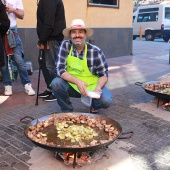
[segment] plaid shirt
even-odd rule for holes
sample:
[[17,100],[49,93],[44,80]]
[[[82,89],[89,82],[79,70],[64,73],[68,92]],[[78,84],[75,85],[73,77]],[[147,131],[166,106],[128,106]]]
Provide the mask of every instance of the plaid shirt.
[[[93,75],[97,75],[99,77],[105,76],[108,77],[108,65],[106,61],[105,55],[104,54],[98,47],[87,42],[86,41],[87,45],[87,64],[90,71]],[[73,45],[71,41],[72,40],[67,40],[63,41],[60,47],[58,56],[56,60],[56,67],[58,76],[61,76],[62,74],[62,73],[66,72],[66,60],[68,55],[70,51],[71,46]],[[79,57],[77,58],[83,59],[84,55],[84,49],[79,55],[76,49],[77,48],[73,46],[72,56]]]

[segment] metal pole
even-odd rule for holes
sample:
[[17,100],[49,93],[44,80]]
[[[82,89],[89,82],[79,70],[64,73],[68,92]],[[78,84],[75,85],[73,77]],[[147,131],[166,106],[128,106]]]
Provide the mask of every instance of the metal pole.
[[39,50],[39,58],[38,56],[39,64],[39,71],[38,78],[37,91],[36,101],[35,105],[38,105],[38,100],[39,90],[40,78],[41,68],[42,54],[42,50]]

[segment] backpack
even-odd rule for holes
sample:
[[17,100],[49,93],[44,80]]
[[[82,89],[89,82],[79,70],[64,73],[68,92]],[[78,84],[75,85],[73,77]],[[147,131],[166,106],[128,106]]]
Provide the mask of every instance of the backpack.
[[10,26],[10,21],[7,14],[5,10],[5,8],[4,4],[1,4],[0,7],[0,33],[2,36],[5,35],[8,30]]

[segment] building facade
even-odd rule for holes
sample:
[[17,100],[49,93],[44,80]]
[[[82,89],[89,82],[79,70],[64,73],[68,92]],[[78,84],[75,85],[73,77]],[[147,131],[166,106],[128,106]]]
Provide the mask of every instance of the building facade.
[[[94,29],[94,35],[87,40],[93,43],[100,47],[104,52],[107,58],[109,58],[127,55],[132,55],[132,22],[133,4],[133,0],[127,0],[129,1],[121,0],[103,0],[105,1],[99,0],[63,0],[65,8],[66,21],[67,27],[69,27],[73,19],[77,19],[79,18],[85,21],[86,26],[90,27]],[[37,41],[38,41],[36,31],[36,17],[37,1],[33,0],[23,0],[24,7],[25,11],[25,16],[24,20],[18,20],[18,26],[20,35],[24,46],[24,50],[25,58],[30,58],[33,63],[34,69],[38,69],[38,51],[36,47]]]

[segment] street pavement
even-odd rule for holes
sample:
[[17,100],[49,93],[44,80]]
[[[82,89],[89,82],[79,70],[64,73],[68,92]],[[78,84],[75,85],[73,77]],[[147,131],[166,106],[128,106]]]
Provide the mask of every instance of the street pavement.
[[[121,152],[122,150],[129,155],[133,161],[133,170],[170,170],[170,121],[165,118],[167,117],[161,118],[153,115],[148,112],[131,106],[135,104],[145,103],[149,103],[154,97],[145,92],[142,87],[135,85],[135,82],[144,82],[156,80],[163,76],[165,76],[170,72],[169,55],[169,44],[162,41],[146,42],[148,41],[139,41],[138,39],[133,41],[133,55],[111,58],[107,59],[109,66],[109,79],[107,86],[110,90],[113,96],[113,104],[110,108],[99,110],[99,114],[107,116],[119,122],[124,132],[128,132],[132,131],[134,133],[131,139],[123,139],[124,142],[133,146],[129,148],[125,147],[119,148]],[[36,146],[24,136],[24,128],[32,119],[26,119],[22,122],[19,120],[26,116],[30,116],[35,119],[53,113],[61,113],[60,109],[56,101],[52,102],[45,102],[39,98],[38,105],[35,105],[36,100],[36,96],[27,96],[21,83],[19,78],[13,82],[13,95],[9,97],[3,96],[4,88],[2,82],[0,84],[0,159],[0,170],[32,170],[29,161],[31,157],[30,154]],[[72,103],[74,107],[74,112],[80,112],[87,113],[89,112],[89,108],[83,105],[79,99],[72,98]],[[38,73],[37,69],[30,77],[33,88],[37,90]],[[40,92],[44,91],[46,87],[41,73],[40,84]],[[116,140],[116,143],[122,142],[122,140]],[[161,109],[157,108],[155,103],[155,109],[160,109],[160,115],[161,113]],[[128,169],[128,167],[121,169],[124,170]],[[121,159],[119,163],[121,164]]]

